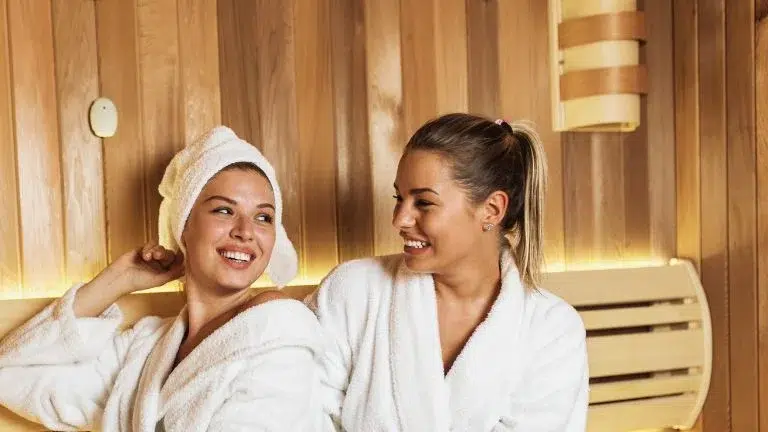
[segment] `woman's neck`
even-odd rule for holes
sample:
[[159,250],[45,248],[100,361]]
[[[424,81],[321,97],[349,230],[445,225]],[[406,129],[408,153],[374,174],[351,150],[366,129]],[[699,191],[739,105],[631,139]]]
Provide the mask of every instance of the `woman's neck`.
[[200,342],[235,316],[245,307],[252,298],[251,292],[247,289],[230,292],[215,292],[215,290],[201,289],[201,287],[193,282],[187,281],[185,292],[187,299],[187,331],[177,356],[177,363],[189,354]]
[[437,294],[443,298],[461,301],[473,301],[495,297],[498,293],[501,275],[499,262],[501,251],[497,248],[488,248],[485,253],[474,253],[457,263],[453,263],[447,271],[433,274]]

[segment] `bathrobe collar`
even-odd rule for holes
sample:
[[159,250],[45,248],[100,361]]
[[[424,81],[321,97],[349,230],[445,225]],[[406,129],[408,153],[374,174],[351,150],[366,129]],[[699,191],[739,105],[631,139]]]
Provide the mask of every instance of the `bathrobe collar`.
[[435,286],[431,275],[412,272],[401,262],[395,278],[391,316],[390,350],[392,357],[393,385],[398,416],[401,420],[401,429],[406,431],[463,429],[464,426],[487,423],[487,430],[499,419],[487,414],[497,406],[500,414],[510,396],[504,393],[505,389],[515,388],[514,382],[523,378],[524,353],[514,352],[521,334],[524,299],[526,293],[509,250],[504,248],[501,258],[501,290],[487,317],[476,329],[456,359],[448,373],[444,378],[437,316]]

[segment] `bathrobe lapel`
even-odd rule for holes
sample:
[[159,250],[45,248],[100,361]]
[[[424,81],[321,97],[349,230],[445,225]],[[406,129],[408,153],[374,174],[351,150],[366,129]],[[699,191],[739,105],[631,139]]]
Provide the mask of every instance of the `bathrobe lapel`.
[[162,417],[160,413],[161,405],[160,393],[165,381],[173,367],[179,347],[183,340],[186,329],[186,306],[173,323],[170,329],[157,343],[146,361],[138,386],[133,414],[133,430],[140,431],[154,431],[157,423]]
[[392,358],[392,371],[394,397],[401,430],[406,431],[447,431],[449,418],[448,403],[443,374],[442,357],[437,324],[436,299],[432,276],[412,273],[401,263],[395,279],[391,315],[391,323],[390,350]]
[[524,298],[527,294],[520,281],[519,273],[506,249],[502,259],[501,277],[502,283],[500,292],[487,317],[477,328],[455,361],[446,378],[451,416],[451,429],[456,430],[491,430],[509,408],[511,393],[520,383],[524,374],[525,356],[530,353],[520,352],[521,342]]
[[490,430],[502,415],[510,400],[510,392],[522,378],[523,353],[518,350],[525,292],[509,252],[505,250],[502,256],[502,284],[501,291],[488,316],[477,328],[457,358],[446,377],[444,377],[437,316],[434,282],[431,276],[410,272],[402,263],[395,279],[390,325],[392,329],[390,344],[395,401],[402,431],[429,430],[437,431],[458,430]]

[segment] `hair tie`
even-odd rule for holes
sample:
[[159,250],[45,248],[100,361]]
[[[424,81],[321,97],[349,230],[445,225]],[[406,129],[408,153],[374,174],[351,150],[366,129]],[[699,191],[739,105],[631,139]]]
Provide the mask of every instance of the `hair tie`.
[[496,120],[493,122],[497,125],[501,126],[504,130],[513,135],[514,135],[514,130],[510,124],[506,121],[500,118]]

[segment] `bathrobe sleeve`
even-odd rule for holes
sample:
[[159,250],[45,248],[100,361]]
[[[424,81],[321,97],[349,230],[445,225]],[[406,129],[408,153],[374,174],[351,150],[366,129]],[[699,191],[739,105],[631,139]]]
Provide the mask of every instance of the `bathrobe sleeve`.
[[132,342],[138,337],[151,331],[159,325],[160,319],[145,319],[136,324],[133,329],[118,334],[118,328],[123,318],[118,307],[113,304],[97,317],[78,318],[74,316],[73,305],[75,295],[80,285],[76,285],[39,313],[0,341],[0,403],[12,411],[32,421],[40,423],[53,430],[74,430],[93,427],[99,422],[109,390]]
[[583,323],[579,315],[570,305],[560,302],[551,307],[537,320],[537,324],[529,337],[532,348],[524,389],[512,402],[511,415],[502,418],[493,430],[497,432],[505,431],[526,432],[585,432],[589,394],[589,377],[586,346],[586,336]]
[[361,284],[365,283],[365,275],[361,274],[360,267],[354,260],[337,266],[322,282],[316,291],[307,300],[307,305],[317,314],[324,336],[325,348],[320,360],[321,386],[321,398],[324,415],[323,424],[323,431],[343,431],[341,413],[352,368],[352,342],[355,338],[357,326],[364,322],[365,317],[356,315],[359,311],[364,313],[364,308],[348,306],[362,295],[362,304],[366,304],[364,297],[365,293]]

